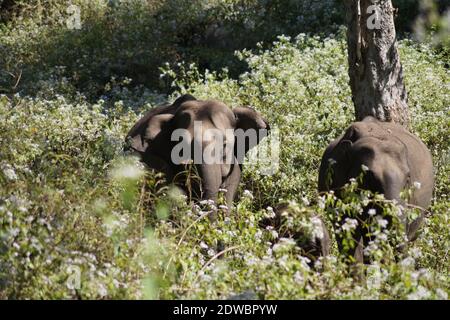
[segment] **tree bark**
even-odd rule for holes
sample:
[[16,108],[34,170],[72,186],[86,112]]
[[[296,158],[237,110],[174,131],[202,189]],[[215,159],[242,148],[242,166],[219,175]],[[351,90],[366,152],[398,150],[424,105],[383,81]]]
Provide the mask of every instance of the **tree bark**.
[[352,92],[352,97],[355,109],[356,119],[361,120],[365,117],[371,115],[382,121],[392,121],[407,126],[409,125],[409,114],[406,89],[403,82],[403,73],[397,46],[394,19],[394,11],[391,0],[345,0],[347,12],[347,23],[348,29],[347,33],[348,53],[350,84]]

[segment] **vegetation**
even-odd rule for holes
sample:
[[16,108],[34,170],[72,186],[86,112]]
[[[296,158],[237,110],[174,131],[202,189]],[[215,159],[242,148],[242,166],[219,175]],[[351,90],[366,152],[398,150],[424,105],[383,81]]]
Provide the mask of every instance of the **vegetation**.
[[[399,222],[392,231],[385,228],[384,217],[373,218],[374,233],[378,235],[368,252],[374,259],[363,279],[354,276],[338,253],[334,241],[331,255],[311,263],[289,236],[299,229],[316,232],[313,215],[321,215],[332,232],[335,220],[343,210],[357,212],[366,201],[383,203],[385,216],[398,217],[398,207],[377,196],[356,192],[357,181],[350,183],[345,201],[337,201],[332,194],[318,195],[317,190],[318,167],[324,148],[352,122],[354,117],[348,80],[345,38],[337,23],[319,34],[309,33],[307,20],[283,29],[284,10],[295,13],[290,6],[302,6],[303,1],[176,1],[74,1],[81,9],[83,26],[81,30],[67,30],[63,19],[67,5],[64,1],[48,1],[43,6],[37,1],[21,1],[24,12],[0,25],[0,126],[0,298],[79,298],[88,299],[111,298],[224,298],[247,292],[261,299],[447,299],[449,294],[450,200],[450,99],[446,88],[450,80],[446,56],[427,45],[404,39],[399,44],[410,108],[412,129],[432,151],[436,173],[436,186],[429,216],[419,238],[402,255],[392,256],[392,239],[398,239],[401,229]],[[125,135],[142,113],[167,99],[172,101],[186,91],[200,98],[221,99],[230,106],[251,105],[264,114],[274,128],[279,129],[281,138],[280,167],[274,175],[263,176],[258,168],[246,166],[236,206],[228,216],[221,203],[199,206],[187,202],[176,189],[165,185],[162,175],[144,170],[137,160],[123,155],[122,150]],[[219,47],[195,41],[195,34],[204,35],[209,23],[223,22],[239,50],[233,57]],[[281,202],[290,202],[290,208],[284,215],[281,229],[261,228],[259,222],[274,215],[272,208]],[[327,14],[303,15],[319,26],[332,25],[334,10],[325,10]],[[277,5],[266,13],[255,10],[242,10],[242,6],[264,6]],[[352,221],[347,221],[341,229],[351,237]],[[255,32],[243,32],[249,21],[255,21]],[[207,217],[212,210],[218,212],[218,220],[212,223]],[[280,16],[269,26],[266,14]],[[415,210],[403,208],[402,212],[417,214]],[[317,1],[325,6],[334,1]]]

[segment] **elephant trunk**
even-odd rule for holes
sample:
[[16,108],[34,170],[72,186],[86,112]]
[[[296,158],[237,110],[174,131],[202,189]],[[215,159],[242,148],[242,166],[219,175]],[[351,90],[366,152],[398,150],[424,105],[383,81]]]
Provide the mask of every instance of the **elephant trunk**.
[[202,181],[202,191],[201,196],[203,200],[210,200],[217,201],[217,197],[220,187],[222,183],[222,174],[221,168],[219,164],[203,164],[199,166],[199,173],[201,177]]

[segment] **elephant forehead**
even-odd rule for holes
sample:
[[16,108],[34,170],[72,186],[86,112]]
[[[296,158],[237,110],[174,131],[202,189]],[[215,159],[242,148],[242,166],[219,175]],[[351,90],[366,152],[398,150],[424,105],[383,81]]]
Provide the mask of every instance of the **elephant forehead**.
[[214,100],[201,101],[197,100],[198,101],[187,101],[181,105],[179,111],[181,112],[186,111],[190,112],[195,120],[206,121],[212,122],[215,126],[219,127],[226,126],[230,126],[234,120],[234,115],[230,108],[222,102]]
[[234,130],[230,128],[224,129],[220,129],[213,126],[202,126],[202,130],[194,130],[194,135],[196,140],[201,140],[205,143],[214,142],[229,143],[234,142]]
[[381,166],[387,169],[395,164],[398,166],[403,166],[407,160],[407,155],[404,144],[398,142],[398,140],[394,137],[388,137],[384,136],[383,138],[367,137],[361,139],[354,143],[352,148],[355,156],[371,169]]

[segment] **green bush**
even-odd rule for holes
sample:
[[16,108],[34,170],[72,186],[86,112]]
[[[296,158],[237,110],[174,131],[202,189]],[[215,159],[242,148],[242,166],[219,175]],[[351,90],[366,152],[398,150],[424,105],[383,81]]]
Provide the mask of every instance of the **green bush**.
[[[300,1],[284,0],[199,0],[192,1],[178,0],[133,0],[129,1],[109,0],[74,0],[69,2],[60,0],[45,1],[31,0],[7,0],[16,4],[8,10],[11,17],[0,23],[0,92],[6,93],[17,92],[32,94],[41,90],[43,83],[49,81],[66,82],[65,89],[73,94],[80,90],[92,102],[103,96],[115,101],[120,100],[110,89],[108,85],[113,77],[117,81],[132,79],[129,87],[137,87],[141,94],[142,86],[167,93],[167,84],[159,78],[159,68],[167,62],[174,68],[180,62],[195,63],[202,72],[207,69],[219,71],[226,66],[232,77],[236,78],[248,67],[233,55],[236,50],[252,49],[261,41],[268,47],[278,35],[295,36],[300,33],[328,35],[337,31],[344,22],[344,11],[339,0],[304,0]],[[393,4],[399,9],[397,19],[399,31],[409,30],[417,14],[418,0],[398,1]],[[72,15],[68,8],[69,4],[78,6],[81,14],[81,29],[71,29],[66,26]]]
[[[351,207],[357,213],[361,205],[362,196],[350,191],[347,201],[339,202],[330,195],[318,195],[316,189],[319,160],[326,145],[351,123],[353,116],[347,72],[346,46],[342,36],[312,37],[301,34],[294,39],[283,36],[269,49],[261,46],[254,51],[242,50],[236,55],[241,62],[248,65],[248,70],[234,80],[225,72],[202,72],[193,64],[179,64],[176,73],[168,66],[164,67],[162,78],[177,91],[189,92],[200,98],[217,98],[231,106],[252,105],[267,117],[272,127],[280,129],[281,147],[279,171],[271,176],[262,176],[256,167],[245,167],[238,200],[231,214],[227,215],[220,203],[207,209],[186,202],[176,189],[164,187],[162,175],[151,172],[145,173],[135,159],[124,158],[121,151],[124,135],[144,111],[149,109],[165,97],[145,88],[130,88],[128,79],[114,79],[107,82],[117,101],[101,99],[93,104],[77,87],[59,77],[43,79],[34,95],[0,95],[0,297],[5,298],[223,298],[244,292],[253,292],[258,298],[271,299],[367,298],[376,299],[447,299],[450,292],[448,250],[450,243],[449,216],[449,96],[443,89],[449,81],[449,74],[442,61],[429,47],[408,41],[401,42],[400,48],[412,117],[412,129],[429,147],[433,154],[437,180],[430,215],[419,238],[397,261],[377,258],[389,254],[392,245],[382,235],[372,247],[376,262],[367,267],[367,279],[355,278],[338,253],[334,239],[331,255],[310,267],[307,259],[291,239],[271,228],[260,229],[259,220],[273,216],[273,207],[281,202],[289,202],[293,213],[285,217],[287,226],[295,228],[312,214],[321,216],[332,231],[335,213]],[[207,217],[212,210],[218,213],[218,220],[212,224]],[[79,70],[89,79],[92,69],[79,66]],[[396,215],[396,209],[386,203],[386,214]],[[332,203],[337,211],[329,211]],[[17,36],[10,34],[9,42]]]

